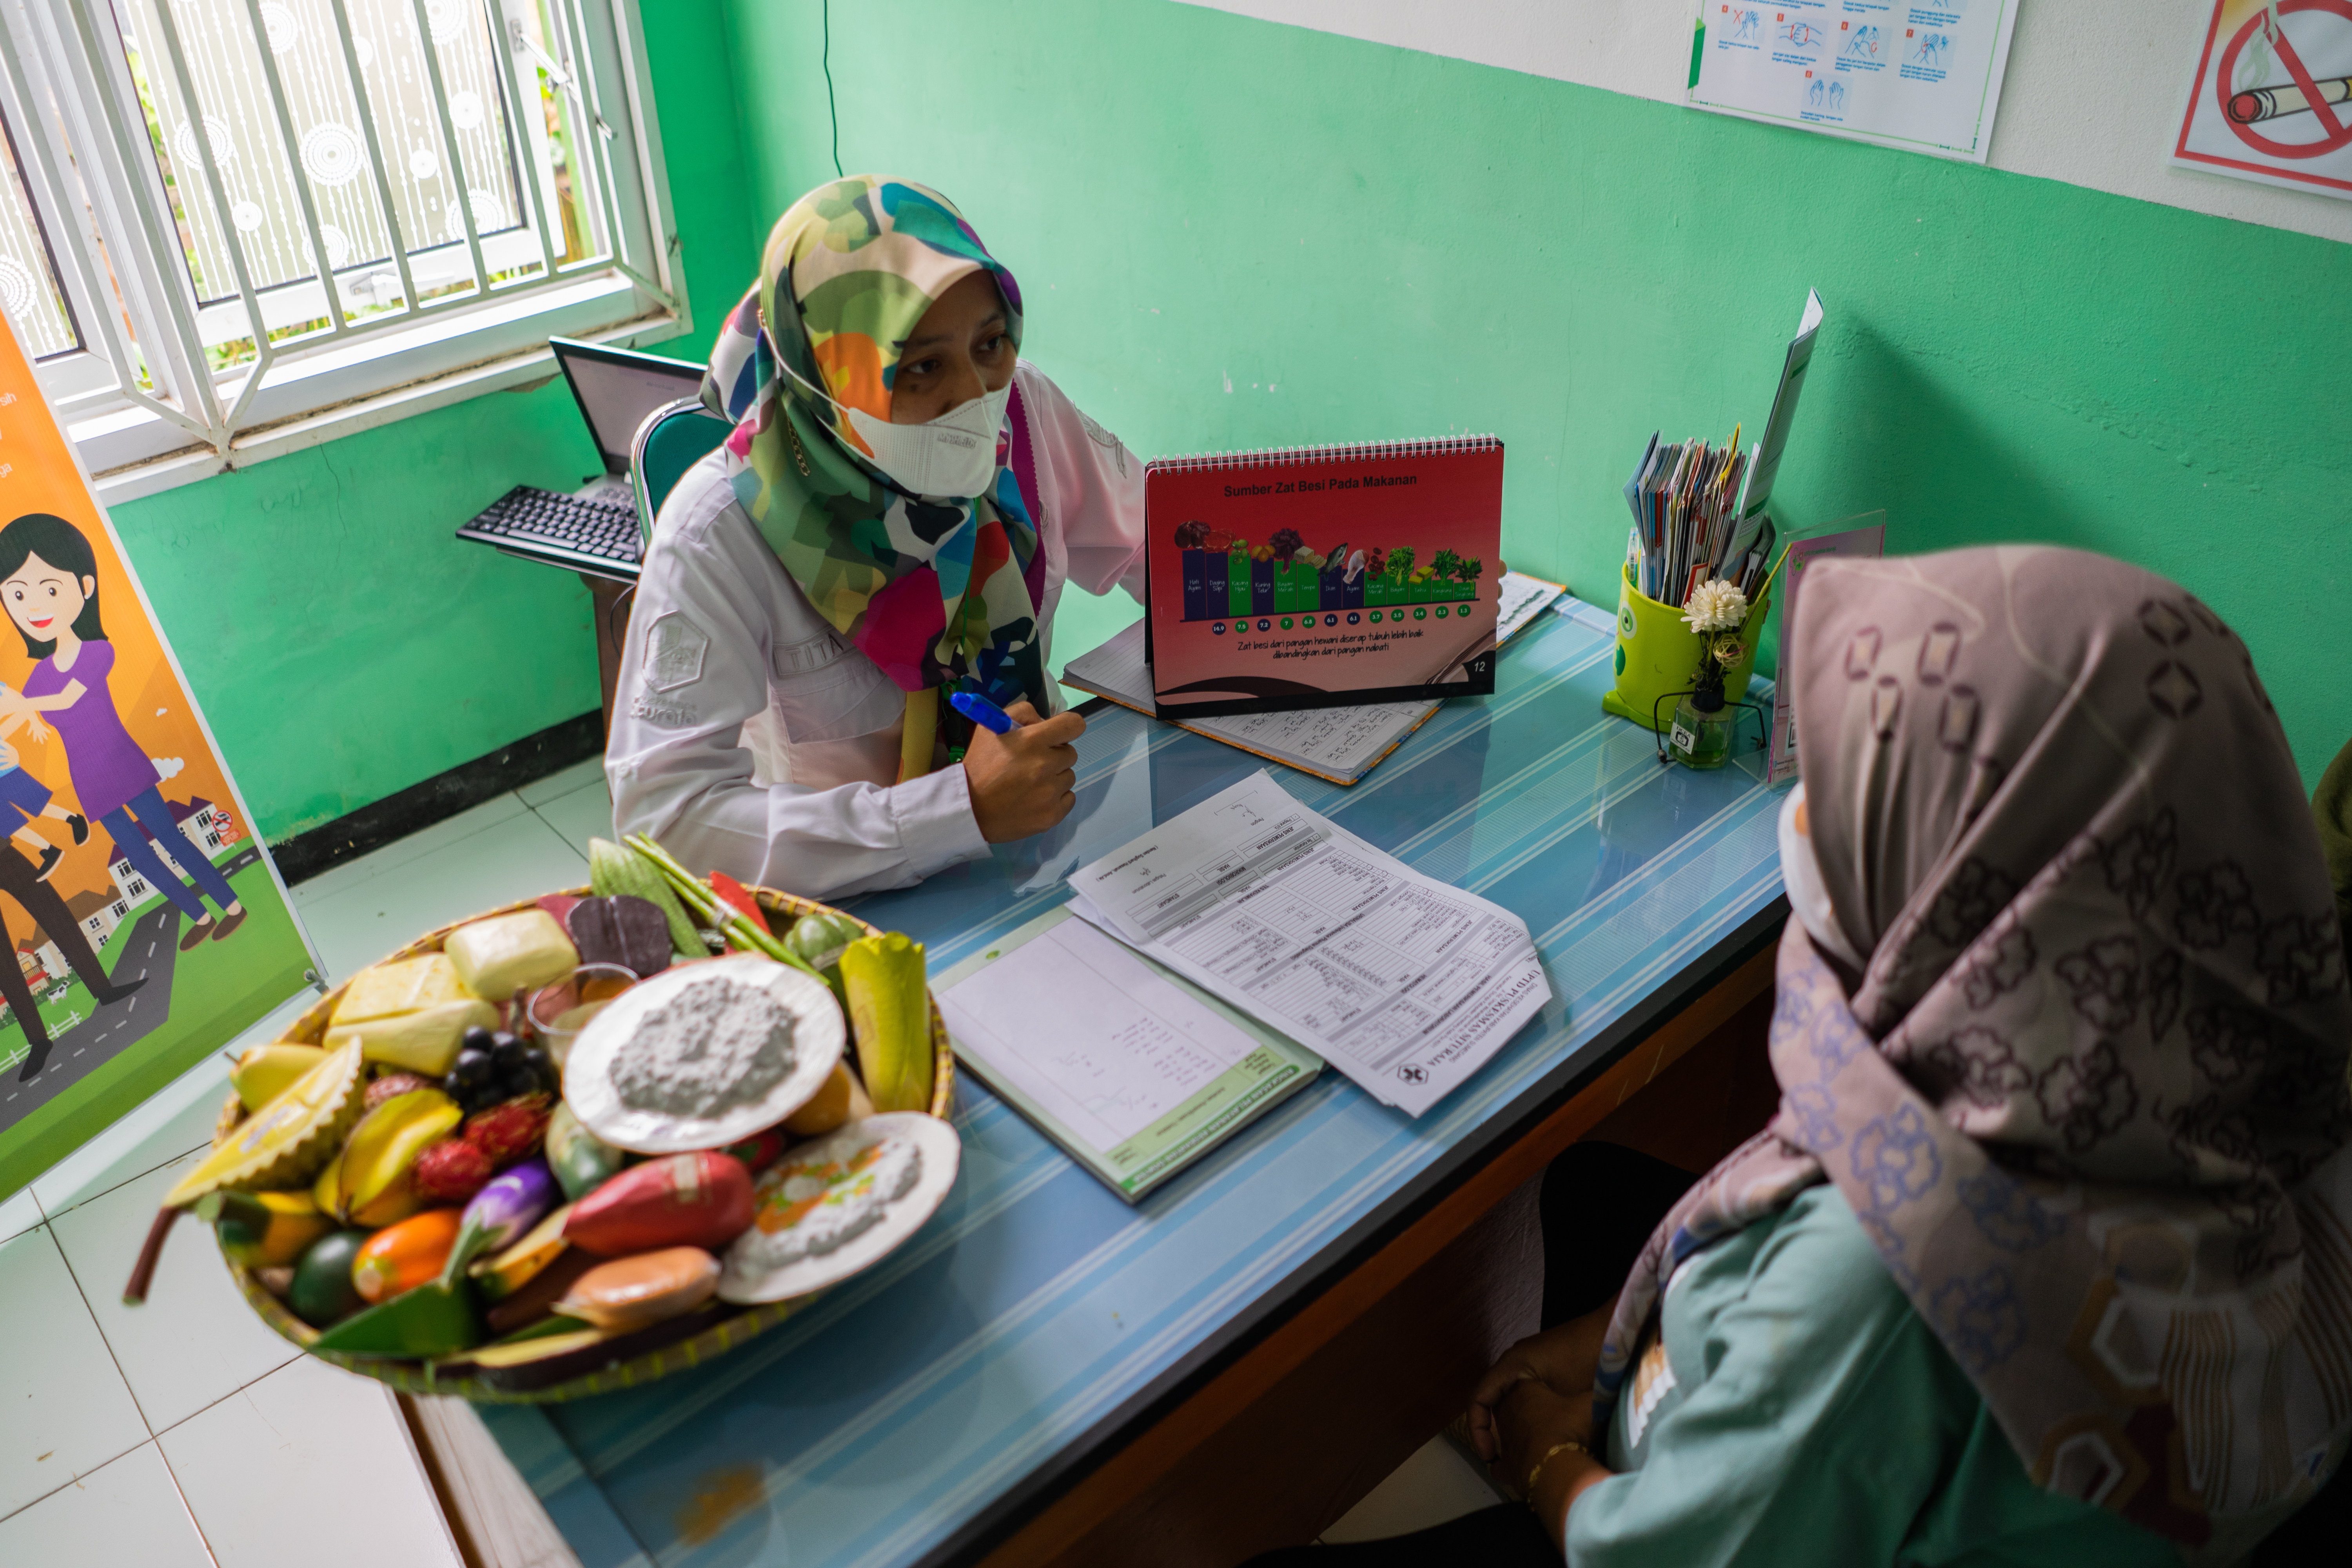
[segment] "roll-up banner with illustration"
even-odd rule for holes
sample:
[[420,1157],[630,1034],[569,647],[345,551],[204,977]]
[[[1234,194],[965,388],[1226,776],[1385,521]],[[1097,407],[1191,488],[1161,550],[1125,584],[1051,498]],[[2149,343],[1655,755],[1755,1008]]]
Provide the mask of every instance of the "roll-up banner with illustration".
[[14,1193],[137,1104],[304,988],[317,966],[287,895],[120,543],[13,331],[0,326],[0,918],[9,952],[0,955],[0,1199]]

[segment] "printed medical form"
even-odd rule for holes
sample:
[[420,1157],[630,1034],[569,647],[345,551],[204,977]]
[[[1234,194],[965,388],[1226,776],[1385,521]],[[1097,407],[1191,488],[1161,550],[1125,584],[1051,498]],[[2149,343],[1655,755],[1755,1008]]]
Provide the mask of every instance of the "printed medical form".
[[1296,802],[1263,770],[1070,876],[1076,913],[1314,1051],[1381,1100],[1418,1116],[1463,1082],[1552,997],[1525,922],[1498,906],[1418,873]]

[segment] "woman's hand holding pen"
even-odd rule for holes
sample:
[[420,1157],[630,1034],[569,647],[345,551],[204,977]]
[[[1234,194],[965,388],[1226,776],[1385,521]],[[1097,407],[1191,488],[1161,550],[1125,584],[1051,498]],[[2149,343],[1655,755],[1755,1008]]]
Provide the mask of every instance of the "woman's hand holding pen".
[[1073,710],[1043,720],[1031,704],[1024,700],[1004,710],[1019,726],[1003,735],[976,725],[963,760],[973,816],[984,839],[994,844],[1028,837],[1057,825],[1075,805],[1076,740],[1085,731],[1086,721]]

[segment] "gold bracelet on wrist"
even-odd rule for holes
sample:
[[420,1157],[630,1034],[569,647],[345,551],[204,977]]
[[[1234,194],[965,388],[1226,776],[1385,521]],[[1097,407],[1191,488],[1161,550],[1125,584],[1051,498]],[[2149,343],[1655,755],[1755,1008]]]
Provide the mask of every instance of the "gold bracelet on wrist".
[[1580,1442],[1572,1439],[1557,1443],[1545,1452],[1531,1469],[1525,1489],[1526,1498],[1532,1508],[1537,1487],[1542,1471],[1550,1459],[1562,1451],[1571,1451],[1591,1457],[1591,1450]]

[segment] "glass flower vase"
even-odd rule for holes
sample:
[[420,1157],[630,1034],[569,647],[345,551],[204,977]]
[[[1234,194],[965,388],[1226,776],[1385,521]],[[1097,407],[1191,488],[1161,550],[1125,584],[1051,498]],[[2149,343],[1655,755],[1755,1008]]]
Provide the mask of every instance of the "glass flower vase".
[[1719,689],[1685,694],[1676,704],[1669,730],[1667,750],[1672,760],[1693,769],[1708,770],[1722,767],[1730,757],[1734,722],[1739,710],[1726,704]]

